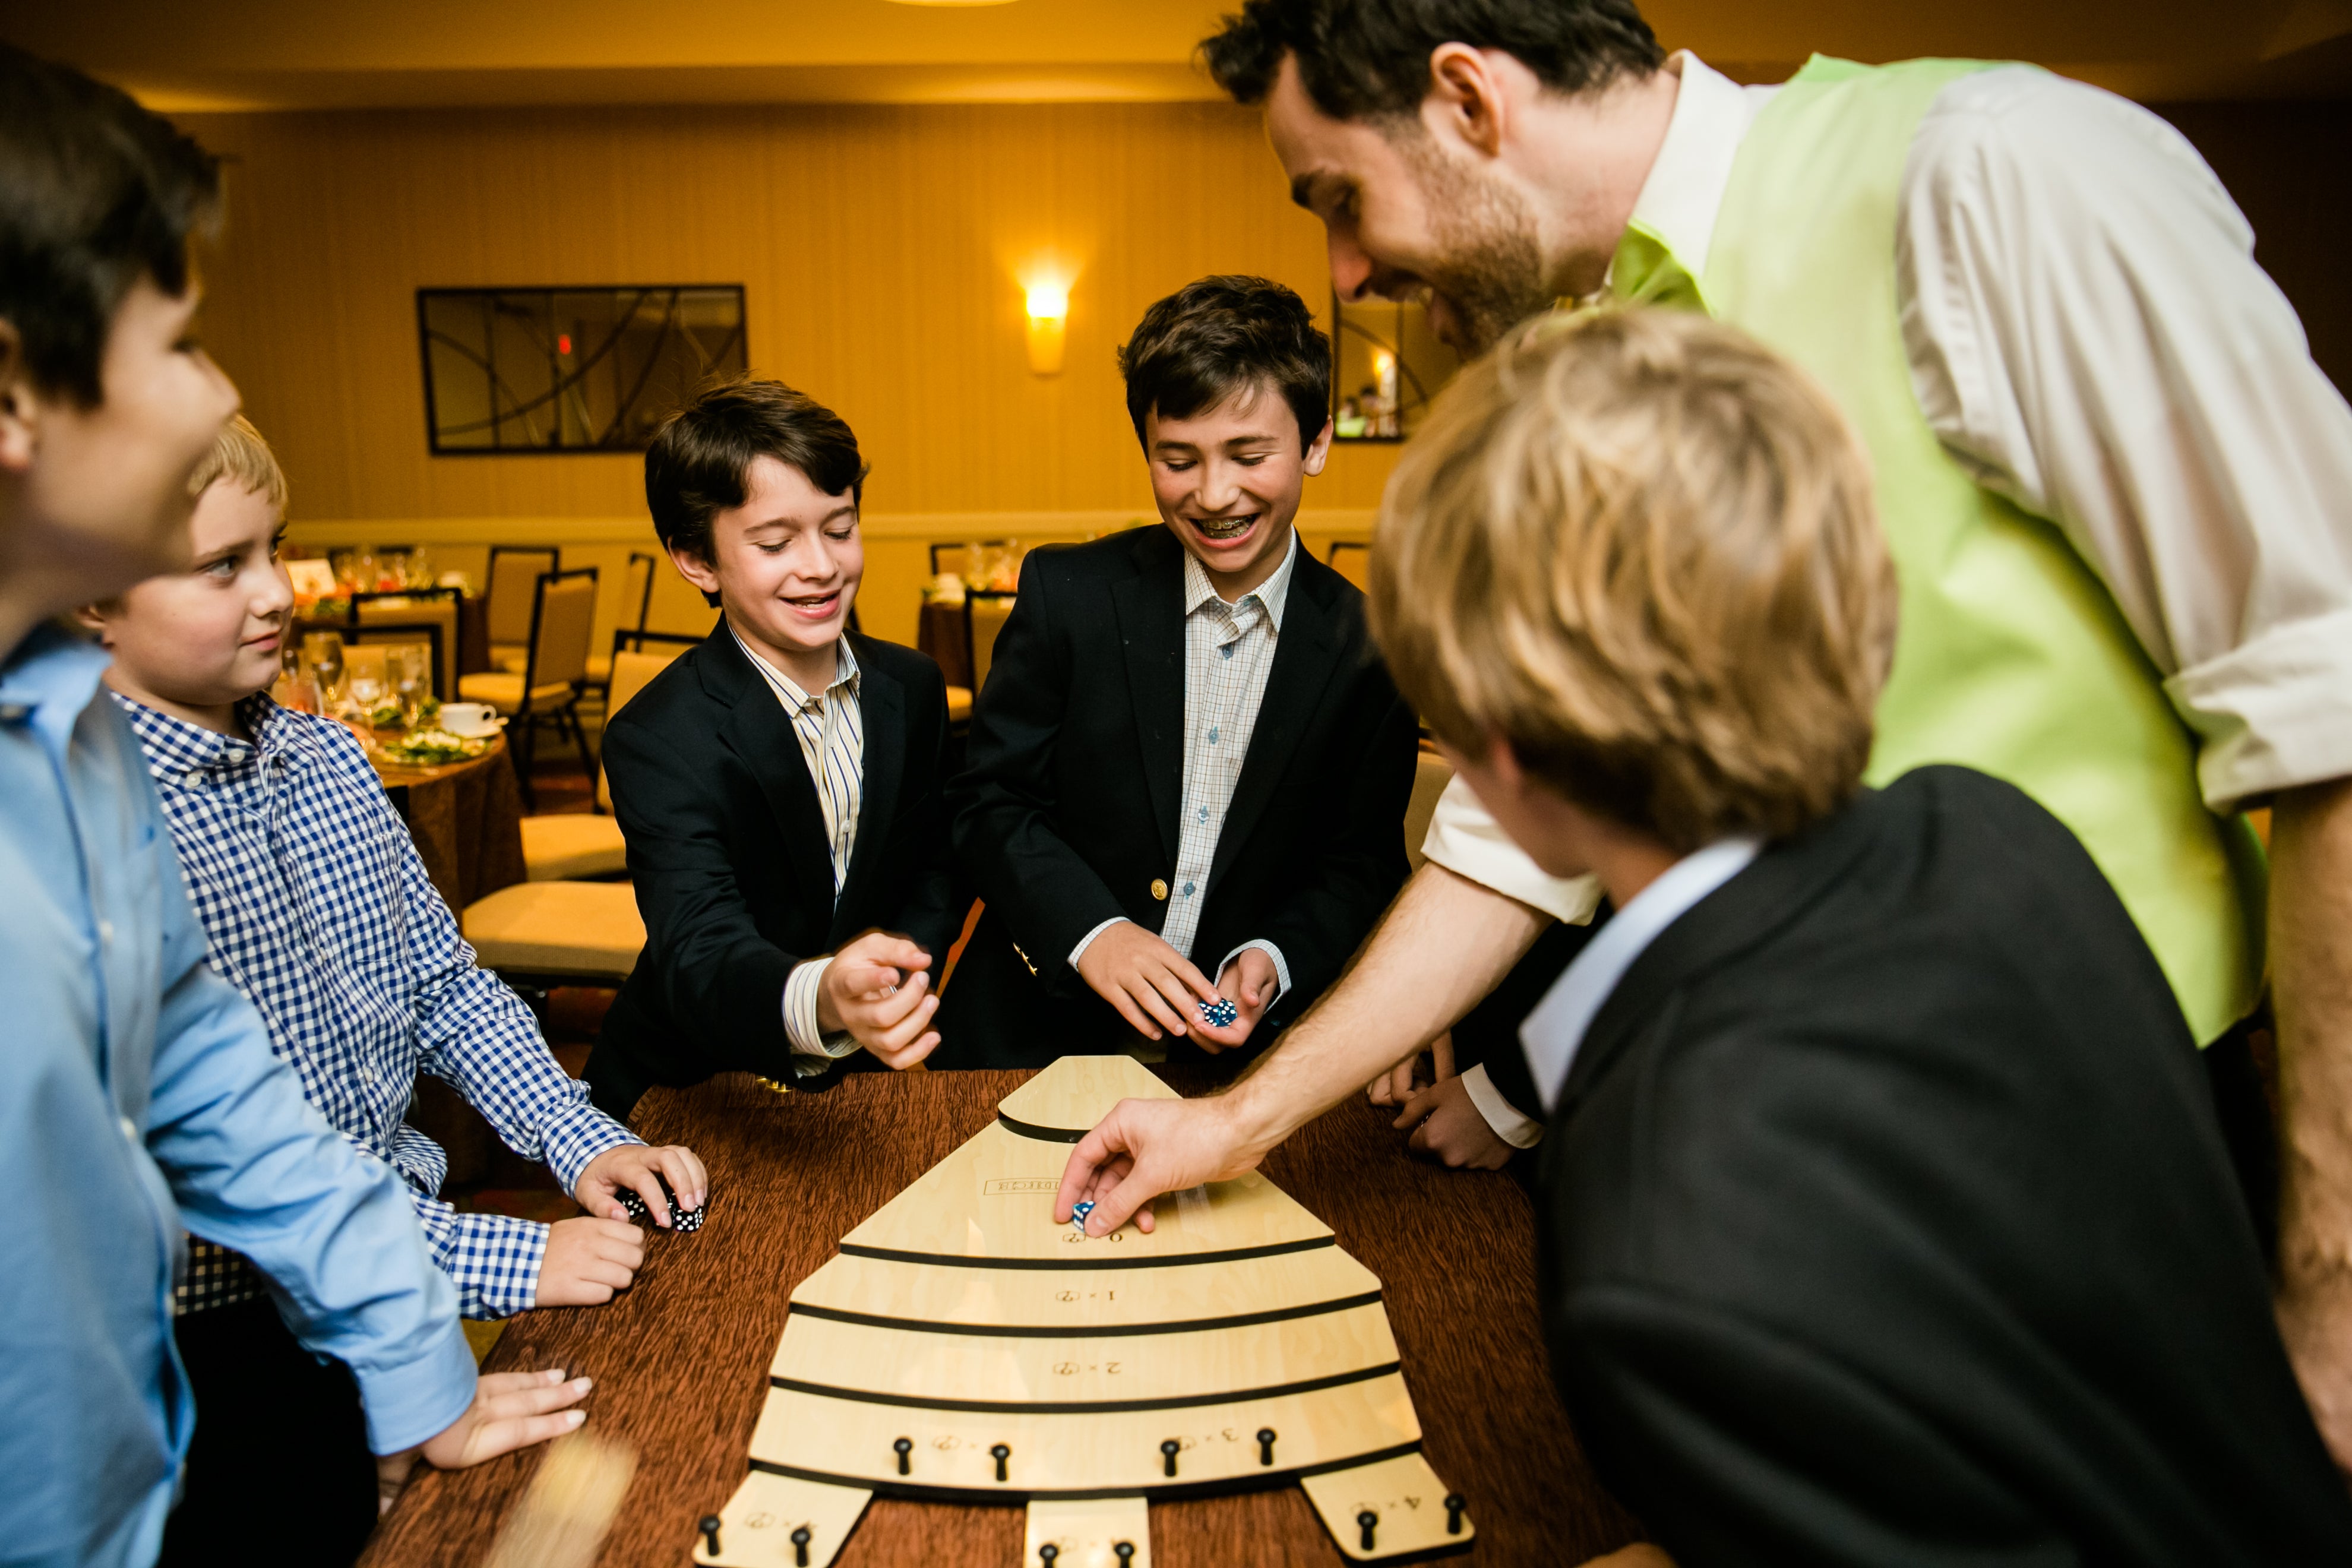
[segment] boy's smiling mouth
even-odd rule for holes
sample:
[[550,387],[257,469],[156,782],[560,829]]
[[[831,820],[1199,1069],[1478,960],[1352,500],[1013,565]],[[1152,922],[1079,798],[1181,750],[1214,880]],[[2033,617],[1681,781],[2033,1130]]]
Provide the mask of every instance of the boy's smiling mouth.
[[1254,511],[1237,517],[1214,519],[1194,518],[1190,520],[1192,526],[1205,539],[1215,543],[1229,543],[1245,537],[1260,520],[1261,513]]
[[785,597],[783,601],[796,615],[811,620],[829,619],[840,603],[840,591],[836,589],[821,595]]

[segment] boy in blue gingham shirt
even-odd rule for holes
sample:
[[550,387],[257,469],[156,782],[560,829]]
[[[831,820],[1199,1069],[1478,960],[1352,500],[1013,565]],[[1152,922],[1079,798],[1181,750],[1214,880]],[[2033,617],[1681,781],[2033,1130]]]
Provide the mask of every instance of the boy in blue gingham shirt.
[[[355,1145],[392,1164],[405,1180],[433,1254],[456,1284],[466,1316],[496,1318],[534,1306],[594,1304],[630,1282],[643,1247],[617,1198],[624,1185],[643,1194],[657,1224],[668,1217],[655,1173],[665,1174],[685,1207],[698,1206],[706,1177],[686,1149],[652,1150],[588,1103],[586,1090],[552,1059],[526,1005],[491,973],[478,968],[356,737],[335,721],[280,708],[258,689],[275,677],[292,599],[274,549],[284,502],[284,479],[259,435],[236,420],[198,474],[197,562],[188,574],[152,579],[85,616],[116,656],[107,679],[139,738],[163,806],[191,897],[208,933],[210,963],[256,1004],[312,1103]],[[436,1196],[447,1170],[444,1151],[404,1120],[420,1069],[453,1084],[520,1155],[545,1163],[593,1216],[546,1225],[495,1215],[460,1213]],[[262,1283],[240,1260],[198,1243],[180,1303],[184,1313],[260,1295]]]

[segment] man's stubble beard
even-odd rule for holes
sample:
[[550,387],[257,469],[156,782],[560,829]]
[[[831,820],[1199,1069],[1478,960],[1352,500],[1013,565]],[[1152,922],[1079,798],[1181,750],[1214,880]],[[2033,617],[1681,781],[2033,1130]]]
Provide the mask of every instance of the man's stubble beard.
[[1465,360],[1479,357],[1516,324],[1553,307],[1557,298],[1549,281],[1537,237],[1538,220],[1523,195],[1497,180],[1447,164],[1419,124],[1399,145],[1414,169],[1431,220],[1435,256],[1420,276],[1450,306],[1465,341],[1456,346]]

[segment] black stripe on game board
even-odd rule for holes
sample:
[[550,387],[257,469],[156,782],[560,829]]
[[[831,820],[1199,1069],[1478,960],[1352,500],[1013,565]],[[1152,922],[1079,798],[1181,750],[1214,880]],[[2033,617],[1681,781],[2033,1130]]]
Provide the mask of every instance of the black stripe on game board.
[[1118,1325],[1094,1325],[1064,1327],[1032,1325],[986,1325],[893,1318],[813,1305],[792,1304],[792,1313],[822,1320],[889,1330],[990,1337],[1058,1339],[1136,1336],[1168,1333],[1197,1332],[1255,1326],[1339,1311],[1379,1303],[1382,1296],[1377,1289],[1360,1295],[1229,1317]]
[[772,1385],[792,1392],[860,1403],[961,1413],[1002,1415],[1097,1415],[1193,1408],[1302,1394],[1380,1378],[1401,1371],[1401,1362],[1391,1363],[1299,1382],[1255,1389],[1214,1391],[1207,1394],[1139,1400],[1053,1402],[1002,1402],[945,1399],[858,1390],[771,1376]]
[[1252,1468],[1229,1478],[1098,1489],[1030,1489],[1010,1484],[991,1488],[959,1488],[919,1485],[890,1475],[861,1476],[823,1471],[751,1458],[750,1468],[779,1476],[912,1500],[942,1502],[1000,1503],[1011,1500],[1095,1500],[1145,1495],[1156,1500],[1220,1495],[1283,1486],[1304,1478],[1374,1464],[1421,1451],[1422,1442],[1415,1440],[1309,1466]]
[[1074,1144],[1080,1142],[1090,1129],[1061,1129],[1045,1127],[1021,1121],[1000,1110],[997,1121],[1010,1131],[1025,1138],[1050,1142]]
[[1234,1261],[1307,1251],[1336,1245],[1336,1237],[1327,1236],[1254,1247],[1187,1254],[1108,1258],[1097,1254],[1086,1259],[998,1258],[915,1252],[842,1242],[838,1249],[841,1254],[881,1260],[936,1266],[1024,1270],[1087,1270],[1180,1267]]

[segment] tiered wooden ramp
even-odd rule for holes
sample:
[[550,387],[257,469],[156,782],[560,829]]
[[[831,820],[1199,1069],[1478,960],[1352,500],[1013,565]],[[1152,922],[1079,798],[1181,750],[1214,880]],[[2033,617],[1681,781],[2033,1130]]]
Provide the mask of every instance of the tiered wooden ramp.
[[1373,1275],[1336,1247],[1331,1231],[1260,1175],[1161,1199],[1155,1230],[1090,1238],[1052,1218],[1052,1202],[1072,1145],[1121,1098],[1175,1098],[1146,1068],[1118,1056],[1061,1059],[1003,1100],[997,1119],[844,1239],[839,1253],[795,1289],[744,1482],[720,1518],[719,1550],[698,1543],[696,1562],[738,1568],[829,1564],[874,1492],[941,1501],[1027,1503],[1026,1564],[1051,1544],[1058,1568],[1143,1568],[1150,1561],[1144,1500],[1302,1483],[1344,1556],[1391,1563],[1467,1550],[1475,1531],[1420,1455],[1420,1430]]

